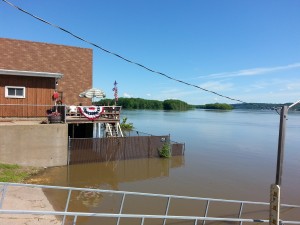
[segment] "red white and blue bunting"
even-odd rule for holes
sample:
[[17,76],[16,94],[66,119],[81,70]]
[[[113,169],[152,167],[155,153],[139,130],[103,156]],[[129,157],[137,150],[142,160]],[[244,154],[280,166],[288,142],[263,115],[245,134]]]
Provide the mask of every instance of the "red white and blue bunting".
[[90,120],[94,121],[95,119],[99,118],[101,114],[103,111],[103,107],[99,106],[78,106],[80,113]]

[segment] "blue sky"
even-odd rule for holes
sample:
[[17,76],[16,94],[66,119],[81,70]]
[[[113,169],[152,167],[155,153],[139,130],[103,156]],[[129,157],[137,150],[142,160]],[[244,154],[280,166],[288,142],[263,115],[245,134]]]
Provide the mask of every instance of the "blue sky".
[[[53,0],[49,1],[31,0],[8,0],[14,4],[50,22],[60,26],[87,40],[124,57],[170,76],[218,93],[247,102],[258,102],[277,103],[294,102],[300,99],[300,0],[263,0],[208,0],[204,1],[196,0],[129,0],[123,1],[109,0],[92,0],[79,1],[73,0]],[[0,1],[0,37],[84,47],[93,49],[93,86],[104,90],[109,98],[113,98],[112,90],[114,81],[118,81],[119,97],[136,97],[159,100],[170,99],[179,99],[192,104],[201,104],[219,102],[238,103],[168,79],[121,60],[73,37],[53,27],[44,24]]]

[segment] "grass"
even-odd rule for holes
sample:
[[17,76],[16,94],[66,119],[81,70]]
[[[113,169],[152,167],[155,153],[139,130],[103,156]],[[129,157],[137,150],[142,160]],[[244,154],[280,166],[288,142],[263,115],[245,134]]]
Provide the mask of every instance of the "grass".
[[0,182],[8,182],[21,183],[23,182],[30,177],[36,174],[40,171],[40,168],[30,167],[24,167],[14,164],[1,164],[0,162]]

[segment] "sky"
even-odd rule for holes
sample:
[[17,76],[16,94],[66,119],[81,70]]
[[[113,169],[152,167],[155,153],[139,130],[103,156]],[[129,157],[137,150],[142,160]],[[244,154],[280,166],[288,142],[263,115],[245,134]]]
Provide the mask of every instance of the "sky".
[[[176,0],[87,0],[83,1],[71,0],[53,0],[49,1],[33,0],[8,0],[8,1],[33,14],[65,29],[83,38],[125,58],[167,75],[171,77],[228,97],[251,103],[277,103],[296,102],[300,97],[300,0],[294,0]],[[102,89],[109,98],[113,98],[113,83],[117,80],[119,97],[132,97],[158,100],[177,99],[196,105],[219,102],[232,104],[237,102],[170,79],[142,68],[103,51],[87,43],[83,42],[56,28],[45,24],[10,6],[2,0],[0,0],[0,37],[74,46],[93,49],[93,87]]]

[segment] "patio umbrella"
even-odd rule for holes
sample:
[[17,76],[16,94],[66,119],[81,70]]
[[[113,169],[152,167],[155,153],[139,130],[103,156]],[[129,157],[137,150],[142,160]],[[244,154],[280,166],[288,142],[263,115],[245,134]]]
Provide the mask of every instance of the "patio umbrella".
[[79,97],[88,98],[92,98],[92,100],[93,101],[94,101],[93,99],[96,98],[105,98],[106,94],[105,96],[105,92],[100,89],[94,88],[90,88],[92,89],[89,89],[79,94]]

